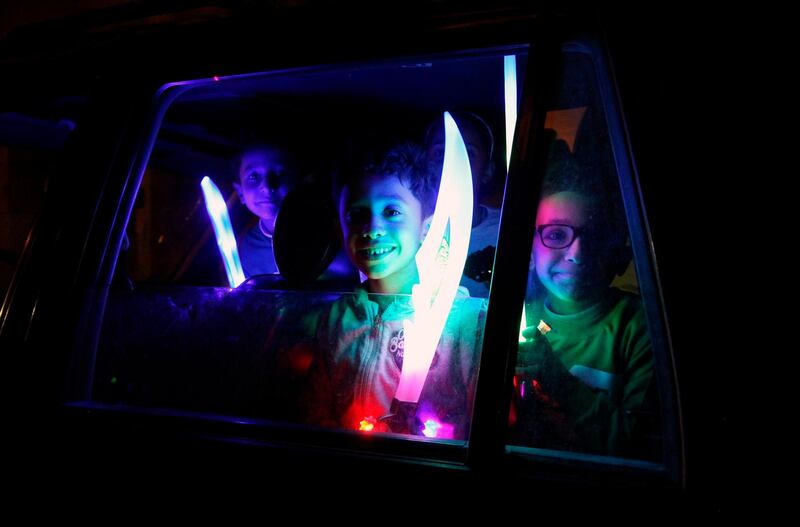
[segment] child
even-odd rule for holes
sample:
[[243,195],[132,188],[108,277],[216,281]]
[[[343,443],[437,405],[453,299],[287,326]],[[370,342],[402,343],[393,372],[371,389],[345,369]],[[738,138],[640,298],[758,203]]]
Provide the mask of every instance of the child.
[[274,258],[272,240],[276,218],[282,202],[295,183],[296,175],[295,165],[290,154],[268,144],[256,144],[244,149],[236,159],[235,165],[236,179],[233,185],[242,202],[258,219],[257,223],[238,238],[238,247],[245,278],[263,274],[277,274],[278,270]]
[[[615,275],[622,272],[629,260],[623,218],[612,195],[589,176],[581,173],[566,153],[549,165],[537,213],[532,259],[534,270],[532,277],[533,293],[526,304],[527,325],[524,336],[534,339],[519,346],[517,371],[517,390],[524,380],[526,393],[517,399],[518,422],[517,439],[537,447],[577,450],[616,455],[642,455],[635,443],[636,428],[654,393],[652,348],[641,303],[638,297],[609,286]],[[553,329],[544,336],[535,329],[541,319]]]
[[[471,296],[487,298],[489,294],[489,286],[499,228],[500,209],[481,204],[481,188],[492,181],[494,174],[494,137],[491,129],[484,119],[472,112],[453,112],[452,114],[457,123],[468,153],[473,183],[473,220],[467,260],[461,285],[467,288]],[[445,137],[443,118],[441,114],[428,126],[425,136],[426,152],[429,160],[440,170],[443,162]]]
[[[311,380],[309,410],[311,423],[357,430],[374,426],[376,431],[390,431],[387,421],[379,419],[389,413],[403,365],[404,343],[403,320],[413,316],[410,294],[419,277],[415,257],[430,226],[436,197],[435,177],[423,151],[407,142],[389,151],[378,164],[356,172],[338,185],[338,206],[344,242],[349,258],[367,278],[355,295],[347,295],[335,302],[320,324],[317,355]],[[476,356],[482,336],[484,301],[457,297],[437,348],[420,398],[417,417],[434,419],[440,425],[436,438],[464,438],[467,432],[478,362]]]

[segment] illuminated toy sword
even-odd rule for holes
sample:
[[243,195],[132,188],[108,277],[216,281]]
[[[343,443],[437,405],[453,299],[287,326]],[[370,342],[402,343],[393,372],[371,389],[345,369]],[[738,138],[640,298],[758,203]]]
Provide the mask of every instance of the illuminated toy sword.
[[[516,55],[509,55],[504,57],[504,89],[505,127],[506,161],[507,175],[509,168],[513,139],[517,117],[517,88],[516,59]],[[520,329],[519,336],[519,342],[525,342],[526,338],[523,336],[523,332],[526,328],[526,316],[524,303],[523,303]]]
[[[403,365],[391,412],[395,413],[399,406],[417,404],[444,327],[454,301],[464,268],[468,251],[473,211],[473,190],[471,170],[466,147],[454,119],[448,112],[444,112],[445,128],[445,151],[442,173],[435,210],[430,228],[424,241],[416,255],[420,283],[412,287],[413,320],[403,320],[405,340]],[[436,421],[436,415],[423,422],[424,416],[420,416],[421,424],[425,425],[425,430],[420,430],[425,436],[436,437],[441,424]]]
[[209,177],[205,176],[201,181],[201,185],[208,214],[211,220],[219,249],[222,256],[228,279],[231,288],[235,288],[245,280],[240,260],[236,241],[231,224],[226,203],[218,188]]

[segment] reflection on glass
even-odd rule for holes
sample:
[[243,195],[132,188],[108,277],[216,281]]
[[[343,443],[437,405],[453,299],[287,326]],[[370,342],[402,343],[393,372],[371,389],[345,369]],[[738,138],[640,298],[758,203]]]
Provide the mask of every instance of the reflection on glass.
[[301,402],[313,355],[313,338],[321,315],[340,295],[334,294],[262,291],[258,290],[196,287],[147,287],[132,291],[118,290],[111,293],[106,310],[99,346],[93,386],[93,400],[118,405],[151,408],[165,408],[204,413],[295,421],[302,412]]

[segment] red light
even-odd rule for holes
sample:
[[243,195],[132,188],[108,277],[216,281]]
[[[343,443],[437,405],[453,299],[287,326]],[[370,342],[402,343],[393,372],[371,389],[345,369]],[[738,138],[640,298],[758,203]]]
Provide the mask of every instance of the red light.
[[364,431],[369,432],[373,430],[375,425],[376,421],[374,417],[366,417],[359,422],[359,426],[358,431]]
[[214,81],[219,81],[219,77],[215,75],[213,78]]

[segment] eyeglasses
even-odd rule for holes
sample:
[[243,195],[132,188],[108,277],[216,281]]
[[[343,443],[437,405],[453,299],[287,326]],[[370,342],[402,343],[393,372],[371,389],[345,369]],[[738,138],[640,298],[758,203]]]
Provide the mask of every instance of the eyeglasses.
[[546,247],[552,249],[564,249],[568,247],[574,242],[575,238],[588,231],[582,228],[577,228],[573,226],[564,224],[544,224],[537,227],[541,242]]

